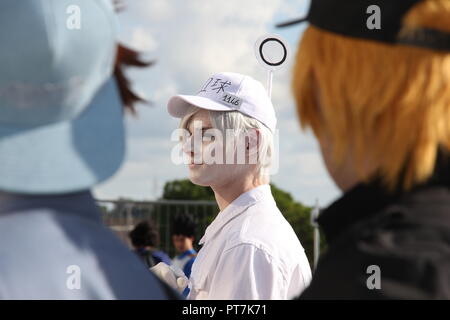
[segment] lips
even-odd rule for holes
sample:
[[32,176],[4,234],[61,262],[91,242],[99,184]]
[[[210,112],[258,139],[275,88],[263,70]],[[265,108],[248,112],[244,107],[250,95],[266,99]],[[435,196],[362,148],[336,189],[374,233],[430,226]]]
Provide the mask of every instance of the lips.
[[190,165],[201,165],[204,163],[194,163],[194,159],[192,158],[191,157],[189,164]]
[[189,163],[189,168],[192,169],[197,168],[203,165],[201,164],[195,164],[191,163],[190,165]]
[[194,158],[191,158],[189,164],[189,168],[192,169],[196,168],[202,165],[204,163],[194,163]]

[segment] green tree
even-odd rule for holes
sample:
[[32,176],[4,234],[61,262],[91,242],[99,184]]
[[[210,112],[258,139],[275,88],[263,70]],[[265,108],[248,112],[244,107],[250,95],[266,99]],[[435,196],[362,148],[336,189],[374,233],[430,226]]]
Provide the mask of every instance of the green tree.
[[[272,182],[271,187],[273,195],[278,207],[286,219],[291,225],[298,238],[299,238],[304,248],[311,265],[313,265],[313,253],[314,241],[313,228],[310,222],[310,215],[312,208],[304,205],[294,200],[291,194],[279,188]],[[214,193],[210,187],[204,187],[192,184],[189,180],[176,180],[166,183],[163,194],[163,199],[170,200],[215,200]],[[218,207],[208,212],[204,227],[200,233],[203,233],[207,224],[211,223],[219,211]],[[323,250],[326,246],[323,236],[321,238],[321,250]],[[175,207],[171,210],[177,210]]]
[[[311,214],[312,208],[304,205],[294,200],[290,193],[282,190],[272,183],[271,185],[272,193],[276,202],[278,207],[286,219],[291,225],[305,250],[311,266],[313,266],[314,256],[314,229],[311,224]],[[320,240],[320,248],[321,252],[326,249],[326,244],[325,239],[321,233]]]
[[166,200],[208,200],[215,201],[214,193],[210,187],[204,187],[193,184],[189,179],[185,179],[183,180],[176,180],[169,182],[165,184],[162,198]]

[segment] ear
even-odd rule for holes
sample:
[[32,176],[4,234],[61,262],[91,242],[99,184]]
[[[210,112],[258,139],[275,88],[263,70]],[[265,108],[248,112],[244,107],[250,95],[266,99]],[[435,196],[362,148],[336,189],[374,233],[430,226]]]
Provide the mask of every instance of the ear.
[[246,143],[246,149],[249,156],[255,155],[257,156],[259,148],[261,134],[259,130],[254,128],[249,130],[248,139]]
[[248,135],[249,139],[247,142],[247,151],[249,148],[249,146],[258,146],[261,133],[260,133],[259,129],[253,128],[249,130],[249,134]]

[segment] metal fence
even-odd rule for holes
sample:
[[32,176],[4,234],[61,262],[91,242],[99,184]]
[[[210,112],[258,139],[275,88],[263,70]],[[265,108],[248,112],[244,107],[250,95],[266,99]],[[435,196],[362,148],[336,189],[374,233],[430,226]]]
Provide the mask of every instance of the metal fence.
[[171,220],[174,215],[181,212],[186,212],[192,215],[197,223],[196,238],[196,245],[206,228],[212,221],[219,211],[216,202],[212,201],[165,200],[155,201],[139,201],[117,200],[97,200],[97,205],[101,208],[103,222],[109,227],[131,248],[131,244],[129,239],[128,234],[137,223],[144,220],[150,219],[154,221],[159,229],[160,237],[160,249],[164,251],[172,257],[176,254],[175,250],[172,244],[170,231],[171,229]]
[[[144,220],[150,219],[154,221],[159,229],[160,239],[160,249],[167,253],[170,257],[174,257],[176,253],[171,240],[171,218],[178,213],[185,212],[190,213],[195,219],[197,226],[195,241],[194,246],[199,251],[198,242],[203,235],[207,227],[212,221],[219,211],[216,202],[212,201],[190,200],[170,200],[148,201],[114,200],[97,200],[97,205],[101,208],[102,214],[103,222],[113,230],[123,242],[127,244],[130,249],[132,248],[128,235],[135,225]],[[320,235],[317,223],[317,220],[320,210],[318,202],[311,212],[311,225],[314,229],[313,248],[310,261],[314,270],[316,266],[320,252]]]

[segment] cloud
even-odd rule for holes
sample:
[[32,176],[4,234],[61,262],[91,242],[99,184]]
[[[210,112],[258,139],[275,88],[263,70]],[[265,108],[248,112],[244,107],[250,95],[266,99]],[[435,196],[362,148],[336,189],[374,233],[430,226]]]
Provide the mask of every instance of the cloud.
[[131,34],[129,42],[132,44],[133,48],[134,48],[140,51],[154,51],[157,49],[158,45],[157,41],[154,38],[149,32],[143,28],[141,27],[142,28],[137,27],[131,31]]

